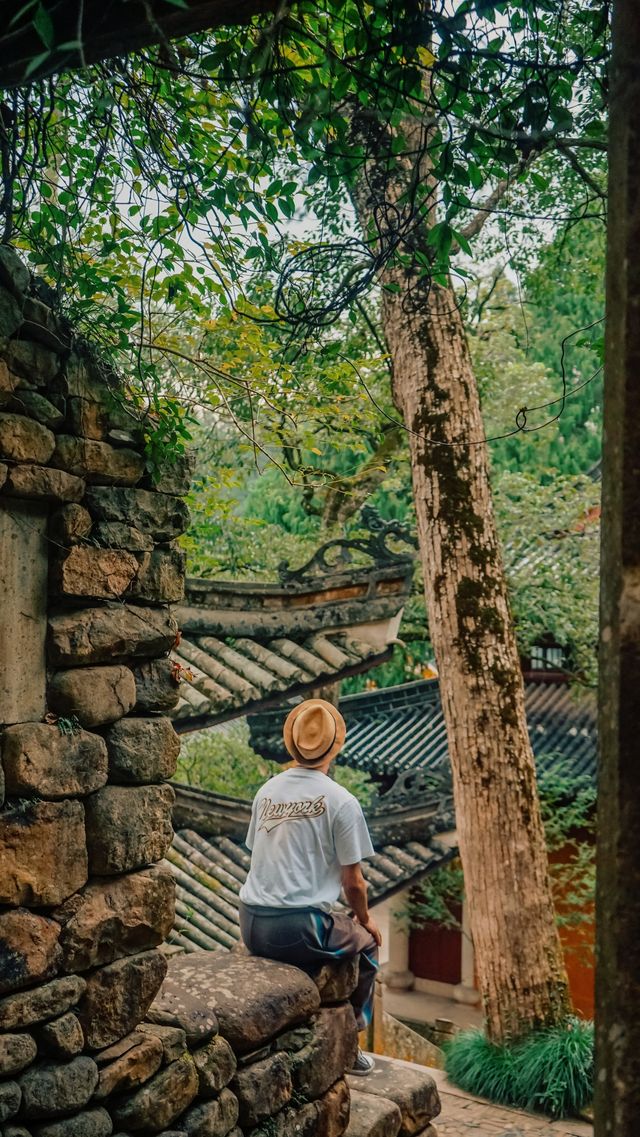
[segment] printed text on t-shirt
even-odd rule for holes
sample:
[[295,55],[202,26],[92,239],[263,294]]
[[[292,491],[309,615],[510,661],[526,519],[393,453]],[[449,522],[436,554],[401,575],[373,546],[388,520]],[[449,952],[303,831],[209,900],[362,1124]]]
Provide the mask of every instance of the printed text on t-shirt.
[[320,795],[313,799],[306,799],[297,801],[275,802],[267,796],[259,805],[259,830],[271,831],[283,822],[304,819],[312,819],[320,816],[326,812],[325,795]]

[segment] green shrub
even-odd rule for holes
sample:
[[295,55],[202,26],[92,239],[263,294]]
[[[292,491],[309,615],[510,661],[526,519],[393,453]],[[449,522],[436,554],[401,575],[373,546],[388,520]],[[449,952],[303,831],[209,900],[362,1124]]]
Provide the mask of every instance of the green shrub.
[[491,1043],[480,1030],[462,1031],[445,1047],[445,1069],[452,1082],[466,1091],[502,1104],[543,1112],[557,1118],[577,1115],[590,1103],[593,1095],[593,1064],[594,1036],[593,1023],[571,1018],[561,1026],[534,1032],[519,1042],[500,1044]]

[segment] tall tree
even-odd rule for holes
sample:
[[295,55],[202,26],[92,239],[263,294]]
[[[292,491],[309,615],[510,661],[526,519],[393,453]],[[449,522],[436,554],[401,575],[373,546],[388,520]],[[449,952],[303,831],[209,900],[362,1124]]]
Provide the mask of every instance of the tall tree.
[[[431,639],[438,664],[452,770],[460,853],[463,866],[478,976],[489,1033],[493,1038],[517,1037],[531,1028],[561,1022],[568,1010],[567,981],[553,909],[533,755],[527,731],[522,680],[490,490],[488,457],[478,391],[459,303],[450,280],[436,282],[422,270],[430,254],[429,236],[438,220],[434,209],[412,228],[413,257],[406,263],[390,262],[384,267],[382,321],[393,365],[392,392],[409,434],[413,487]],[[394,147],[389,127],[355,111],[353,133],[368,157],[354,190],[358,214],[369,240],[375,241],[375,215],[381,201],[390,206],[406,198],[414,166],[387,160]],[[428,105],[424,119],[404,125],[404,133],[418,151],[426,117],[434,113]],[[432,178],[427,159],[422,170],[423,180]]]
[[637,692],[640,679],[640,501],[638,471],[640,440],[640,320],[640,267],[636,253],[640,227],[640,125],[636,111],[636,97],[640,89],[640,24],[634,0],[619,0],[614,6],[611,78],[610,181],[611,218],[607,244],[607,306],[604,422],[601,635],[602,670],[599,697],[600,768],[596,909],[598,966],[596,980],[596,1075],[595,1130],[598,1137],[631,1137],[637,1130],[640,1101],[640,910],[638,895],[640,861],[636,836],[640,822],[640,767],[637,760],[640,707]]

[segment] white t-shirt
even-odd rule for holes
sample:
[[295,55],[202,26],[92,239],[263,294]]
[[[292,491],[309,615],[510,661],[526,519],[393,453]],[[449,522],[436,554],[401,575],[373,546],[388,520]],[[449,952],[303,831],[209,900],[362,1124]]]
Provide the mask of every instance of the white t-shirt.
[[248,905],[284,908],[314,907],[328,911],[339,897],[341,886],[341,866],[357,863],[374,852],[362,809],[354,796],[320,771],[294,767],[271,778],[259,791],[254,800],[246,844],[252,852],[250,871],[240,893],[240,899]]

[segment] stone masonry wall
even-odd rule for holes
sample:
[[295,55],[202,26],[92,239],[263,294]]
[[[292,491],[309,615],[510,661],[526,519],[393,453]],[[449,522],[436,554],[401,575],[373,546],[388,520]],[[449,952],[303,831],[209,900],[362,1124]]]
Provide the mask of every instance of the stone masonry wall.
[[160,949],[174,916],[174,878],[159,864],[172,840],[170,784],[180,746],[167,714],[179,694],[169,653],[178,630],[169,605],[183,598],[184,563],[176,539],[187,527],[188,464],[171,469],[154,483],[146,467],[139,425],[128,412],[116,377],[105,377],[44,301],[15,253],[3,245],[0,249],[0,585],[4,591],[0,613],[0,1132],[3,1137],[103,1137],[161,1133],[166,1137],[221,1137],[251,1133],[255,1137],[341,1137],[349,1117],[349,1091],[342,1072],[352,1064],[356,1043],[355,1021],[346,997],[355,980],[353,967],[311,979],[296,969],[234,953],[170,958]]
[[2,246],[0,256],[0,571],[3,587],[0,654],[0,1068],[0,1124],[20,1117],[2,1132],[75,1133],[71,1123],[42,1124],[45,1118],[70,1115],[94,1098],[100,1080],[95,1051],[114,1044],[142,1020],[164,977],[168,963],[159,948],[173,922],[174,888],[170,874],[157,865],[170,844],[173,791],[166,781],[174,773],[179,744],[166,713],[178,699],[169,653],[178,631],[168,604],[183,598],[184,558],[175,541],[188,524],[188,511],[180,495],[187,487],[188,469],[173,469],[155,484],[146,468],[139,422],[128,413],[116,377],[106,378],[34,290],[29,273],[12,250]]

